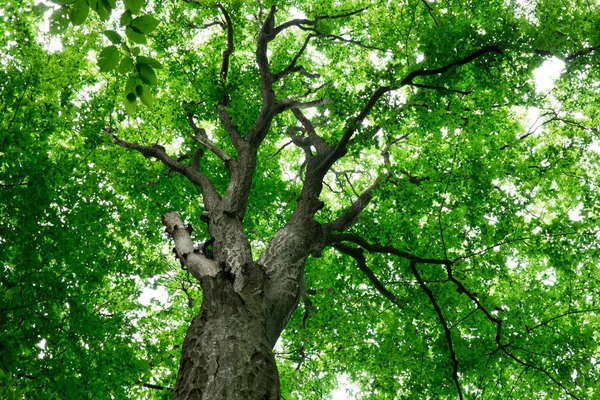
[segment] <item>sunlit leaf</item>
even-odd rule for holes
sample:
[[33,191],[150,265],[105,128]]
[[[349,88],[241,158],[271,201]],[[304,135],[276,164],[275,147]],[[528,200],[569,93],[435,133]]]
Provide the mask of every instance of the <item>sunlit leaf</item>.
[[68,26],[69,20],[68,9],[64,8],[56,10],[52,13],[50,17],[49,28],[49,32],[52,34],[58,34],[64,31]]
[[118,44],[122,42],[122,38],[121,38],[120,34],[113,30],[107,30],[103,32],[106,37],[114,44]]
[[146,44],[147,40],[146,36],[143,34],[136,32],[129,27],[127,27],[125,32],[127,37],[133,42],[137,44]]
[[163,68],[162,64],[155,59],[153,58],[142,56],[138,56],[135,60],[139,63],[146,64],[156,69],[161,69]]
[[101,72],[107,72],[111,71],[117,67],[119,61],[120,55],[119,51],[117,47],[113,45],[103,48],[98,57],[98,64]]
[[147,64],[139,63],[135,65],[140,78],[143,82],[148,84],[151,85],[156,85],[157,83],[157,78],[153,68]]
[[134,64],[132,58],[128,56],[125,56],[121,61],[118,68],[118,72],[121,73],[125,73],[130,72],[134,70]]
[[139,98],[143,104],[147,106],[148,108],[152,108],[153,104],[153,96],[149,89],[146,87],[142,85],[138,85],[136,88],[136,93]]
[[144,34],[148,34],[155,30],[159,23],[160,22],[150,15],[144,15],[133,19],[129,25],[132,29],[139,33]]
[[132,19],[133,19],[131,10],[125,10],[127,11],[123,12],[120,18],[120,24],[121,26],[125,26],[129,25],[132,21]]
[[126,9],[130,10],[133,14],[138,14],[141,10],[144,4],[144,0],[124,0],[124,2]]
[[83,24],[87,18],[89,13],[89,6],[85,0],[77,0],[71,8],[70,15],[70,19],[73,25],[77,26]]
[[137,102],[136,95],[133,93],[128,93],[124,98],[124,105],[127,112],[131,117],[135,114],[137,107]]

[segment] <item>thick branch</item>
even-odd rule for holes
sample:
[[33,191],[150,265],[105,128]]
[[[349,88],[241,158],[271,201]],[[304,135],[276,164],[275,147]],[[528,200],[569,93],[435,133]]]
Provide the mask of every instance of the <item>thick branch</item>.
[[185,227],[179,215],[175,211],[171,211],[163,216],[162,221],[166,228],[166,232],[175,240],[175,248],[177,256],[182,263],[186,266],[188,270],[196,279],[200,280],[206,276],[210,276],[214,277],[219,272],[219,268],[216,262],[205,257],[203,253],[198,249],[194,248],[190,233]]
[[231,116],[223,104],[217,104],[217,113],[220,120],[225,130],[229,135],[235,148],[239,151],[244,141],[239,131],[237,126],[233,124]]
[[306,29],[306,26],[310,26],[316,28],[320,19],[337,19],[349,17],[356,14],[360,13],[366,10],[368,8],[363,8],[356,10],[341,14],[328,16],[317,16],[314,20],[304,19],[296,19],[288,21],[274,28],[274,29],[269,40],[273,40],[276,36],[285,30],[291,27],[297,27],[301,29]]
[[360,270],[366,275],[369,280],[377,290],[377,291],[391,302],[400,308],[403,308],[399,303],[399,299],[385,287],[375,275],[372,270],[368,268],[363,252],[361,249],[354,248],[337,242],[333,247],[343,253],[355,259]]
[[450,63],[442,67],[430,70],[423,69],[412,72],[403,79],[400,83],[401,86],[412,85],[415,78],[419,76],[429,76],[438,75],[443,73],[454,67],[461,66],[467,64],[481,56],[490,53],[501,53],[501,48],[497,45],[492,45],[484,47],[477,51],[459,60]]
[[330,150],[330,146],[317,134],[315,128],[308,118],[303,114],[301,110],[297,108],[290,109],[294,115],[306,130],[310,139],[312,143],[315,147],[318,153],[324,153],[329,150]]
[[229,66],[229,61],[230,57],[234,50],[233,33],[233,28],[231,19],[226,9],[218,2],[217,7],[222,13],[224,17],[226,23],[227,33],[227,46],[226,50],[222,54],[222,63],[221,67],[220,76],[221,84],[223,92],[223,97],[221,101],[223,105],[227,106],[229,102],[228,96],[226,90],[226,85],[227,77]]
[[212,181],[206,176],[198,172],[196,168],[181,163],[175,160],[168,155],[163,147],[159,145],[148,146],[144,146],[128,142],[119,138],[111,132],[107,132],[113,139],[114,143],[124,148],[137,151],[146,157],[154,158],[160,161],[170,169],[187,177],[193,183],[201,188],[204,202],[207,209],[210,210],[215,208],[222,199],[216,190]]
[[356,244],[368,251],[374,253],[383,253],[390,254],[415,262],[428,264],[451,265],[451,261],[447,260],[420,257],[405,251],[399,250],[393,247],[370,243],[358,236],[353,234],[341,233],[330,235],[330,243],[351,242]]
[[351,206],[350,206],[339,216],[333,221],[325,225],[324,229],[329,232],[342,232],[354,223],[359,214],[364,210],[373,198],[373,191],[378,188],[382,180],[379,176],[372,185],[363,192]]

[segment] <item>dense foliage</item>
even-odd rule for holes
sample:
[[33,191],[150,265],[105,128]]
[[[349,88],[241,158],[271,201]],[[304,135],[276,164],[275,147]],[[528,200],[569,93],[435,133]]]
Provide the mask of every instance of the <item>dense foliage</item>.
[[[198,168],[224,194],[229,175],[222,159],[236,154],[218,109],[227,94],[226,111],[241,133],[251,130],[261,111],[263,98],[256,46],[259,29],[273,15],[276,36],[269,44],[269,66],[277,99],[291,104],[274,118],[269,133],[261,144],[243,226],[257,258],[295,209],[306,172],[304,160],[353,129],[345,154],[325,176],[318,222],[333,221],[353,204],[368,203],[352,226],[306,264],[306,294],[275,349],[284,399],[328,399],[340,380],[350,383],[357,398],[502,398],[531,399],[594,398],[600,375],[599,162],[600,6],[595,2],[475,0],[329,1],[292,0],[276,2],[233,1],[217,5],[210,1],[62,0],[42,2],[3,0],[0,11],[0,398],[168,398],[175,381],[184,334],[202,299],[198,283],[174,260],[160,218],[173,209],[194,225],[196,241],[210,237],[199,219],[204,207],[198,186],[154,159],[123,148],[131,144],[161,149],[183,164],[197,163],[200,147],[207,148]],[[564,66],[549,88],[536,87],[534,73],[551,60]]]

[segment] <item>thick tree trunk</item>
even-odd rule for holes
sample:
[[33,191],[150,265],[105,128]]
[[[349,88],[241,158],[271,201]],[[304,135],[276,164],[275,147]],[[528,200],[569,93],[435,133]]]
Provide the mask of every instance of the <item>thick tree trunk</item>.
[[234,290],[232,276],[221,271],[216,277],[206,277],[202,279],[203,301],[201,310],[191,323],[184,343],[179,373],[173,399],[200,400],[250,400],[279,399],[280,394],[278,373],[267,331],[267,325],[260,294],[246,300]]
[[209,229],[214,238],[214,259],[205,257],[199,249],[194,249],[189,233],[177,213],[171,212],[164,215],[163,222],[176,243],[176,254],[192,274],[200,280],[203,293],[201,311],[193,320],[184,341],[179,372],[173,398],[177,400],[181,399],[214,400],[260,400],[280,398],[279,377],[273,353],[273,347],[297,306],[302,288],[304,264],[308,254],[321,241],[320,226],[313,221],[306,220],[289,224],[274,235],[258,261],[253,260],[249,242],[243,231],[239,217],[219,210],[209,214]]

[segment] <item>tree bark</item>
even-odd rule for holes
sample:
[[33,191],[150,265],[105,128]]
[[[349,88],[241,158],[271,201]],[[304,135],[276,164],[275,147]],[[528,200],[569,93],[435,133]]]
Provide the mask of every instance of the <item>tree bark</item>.
[[220,272],[217,276],[202,278],[203,298],[201,310],[191,323],[184,343],[179,373],[173,399],[199,400],[232,399],[230,400],[280,399],[279,377],[270,341],[268,337],[266,319],[260,299],[261,295],[246,300],[234,290],[232,275],[226,272]]
[[302,288],[305,259],[320,237],[320,225],[313,222],[310,230],[301,224],[289,224],[274,235],[266,249],[258,261],[253,261],[249,242],[236,215],[220,210],[213,210],[208,217],[209,229],[214,238],[213,250],[214,260],[193,247],[189,229],[185,228],[178,214],[169,211],[163,218],[163,224],[175,241],[176,253],[181,261],[200,282],[203,293],[201,310],[191,323],[184,342],[180,366],[173,399],[195,399],[199,400],[228,399],[262,400],[280,398],[279,377],[272,349],[297,306]]

